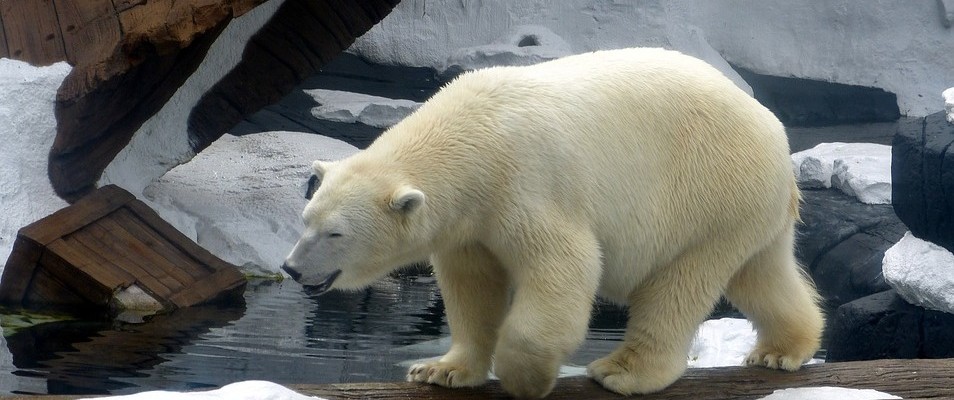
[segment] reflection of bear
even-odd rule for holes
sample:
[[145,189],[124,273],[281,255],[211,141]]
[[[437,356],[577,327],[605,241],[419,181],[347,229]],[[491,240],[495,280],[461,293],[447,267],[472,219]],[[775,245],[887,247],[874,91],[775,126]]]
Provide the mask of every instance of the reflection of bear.
[[315,173],[324,179],[303,214],[307,229],[283,268],[313,290],[360,288],[401,265],[430,257],[446,304],[453,345],[440,360],[411,367],[408,380],[455,387],[484,383],[493,358],[494,370],[507,392],[520,397],[542,397],[553,388],[560,364],[583,340],[595,295],[630,306],[626,340],[615,352],[590,364],[588,374],[610,390],[626,394],[658,391],[675,381],[686,368],[686,356],[693,333],[722,294],[754,321],[760,338],[747,363],[795,371],[818,349],[822,320],[813,290],[793,258],[793,224],[798,216],[799,194],[794,182],[784,129],[772,114],[710,66],[694,58],[657,48],[593,52],[527,67],[499,67],[464,74],[363,151],[337,163],[315,163]]

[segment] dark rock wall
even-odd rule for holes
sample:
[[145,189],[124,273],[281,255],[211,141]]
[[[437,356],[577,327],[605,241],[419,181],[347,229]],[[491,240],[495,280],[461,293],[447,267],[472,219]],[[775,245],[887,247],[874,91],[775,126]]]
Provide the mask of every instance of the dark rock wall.
[[942,111],[925,117],[902,123],[892,145],[892,194],[894,210],[915,236],[935,243],[954,252],[954,148],[954,124],[948,123]]
[[900,239],[907,229],[894,213],[891,205],[871,205],[860,203],[854,198],[832,189],[819,190],[803,190],[804,201],[801,208],[802,222],[797,225],[796,254],[798,259],[811,274],[820,293],[825,298],[826,308],[833,309],[852,300],[889,289],[882,275],[882,261],[885,251]]
[[804,79],[763,75],[739,67],[733,66],[742,78],[752,87],[754,97],[774,113],[787,126],[823,126],[854,123],[895,121],[900,117],[896,95],[878,88],[849,85]]

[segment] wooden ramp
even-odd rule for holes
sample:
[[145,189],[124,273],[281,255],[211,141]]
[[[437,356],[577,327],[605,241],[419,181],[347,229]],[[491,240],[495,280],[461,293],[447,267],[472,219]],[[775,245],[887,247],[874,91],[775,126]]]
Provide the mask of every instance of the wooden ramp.
[[[757,399],[770,394],[775,390],[787,388],[828,386],[878,390],[908,399],[954,398],[954,359],[933,360],[880,360],[809,365],[794,373],[757,368],[728,367],[688,370],[684,377],[662,392],[649,395],[630,397],[635,399],[656,400],[690,399],[699,400]],[[289,386],[303,394],[334,399],[510,399],[496,381],[479,388],[454,390],[428,385],[408,383],[383,383],[296,385]],[[562,378],[547,399],[555,400],[586,399],[593,400],[626,398],[607,391],[590,379],[584,377]]]
[[21,229],[0,280],[0,304],[33,309],[51,308],[65,311],[94,312],[105,310],[118,292],[134,286],[160,303],[162,312],[240,295],[247,281],[236,267],[223,261],[202,248],[159,217],[157,213],[123,189],[110,185],[96,191],[72,205]]

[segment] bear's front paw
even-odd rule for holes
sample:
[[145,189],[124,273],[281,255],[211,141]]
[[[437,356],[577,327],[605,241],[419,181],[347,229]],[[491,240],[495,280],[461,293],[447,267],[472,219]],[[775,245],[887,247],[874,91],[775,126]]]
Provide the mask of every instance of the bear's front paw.
[[487,371],[476,371],[459,364],[440,361],[433,362],[413,364],[409,369],[406,378],[408,382],[414,382],[434,384],[445,387],[468,387],[477,386],[484,383],[487,378]]
[[606,389],[623,395],[644,394],[656,392],[669,386],[681,375],[685,368],[685,361],[681,366],[677,363],[667,363],[671,365],[644,364],[635,354],[626,354],[614,353],[609,356],[599,359],[589,364],[587,368],[587,375],[598,382]]
[[510,351],[502,354],[498,353],[494,368],[494,372],[499,379],[504,390],[515,398],[543,398],[554,388],[559,369],[559,361],[554,357],[548,357],[535,354],[517,351]]
[[772,369],[780,369],[790,371],[795,371],[799,369],[804,362],[811,358],[812,356],[784,354],[782,352],[766,350],[757,348],[748,355],[745,361],[745,366],[760,366]]

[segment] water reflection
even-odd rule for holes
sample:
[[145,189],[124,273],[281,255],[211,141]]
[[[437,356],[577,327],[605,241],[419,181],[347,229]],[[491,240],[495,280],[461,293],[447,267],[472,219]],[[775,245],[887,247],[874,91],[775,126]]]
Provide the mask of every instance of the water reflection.
[[[449,343],[443,303],[432,277],[425,276],[405,276],[386,279],[361,292],[334,292],[318,297],[307,297],[296,282],[253,282],[247,287],[244,307],[223,308],[201,307],[181,310],[140,325],[118,324],[90,321],[57,322],[25,329],[6,337],[5,349],[0,349],[0,393],[101,394],[122,394],[155,389],[186,390],[220,386],[241,380],[260,379],[283,383],[317,383],[391,381],[403,381],[407,360],[437,356],[445,351]],[[611,350],[621,338],[626,313],[618,308],[603,305],[598,307],[587,342],[570,362],[582,365]]]

